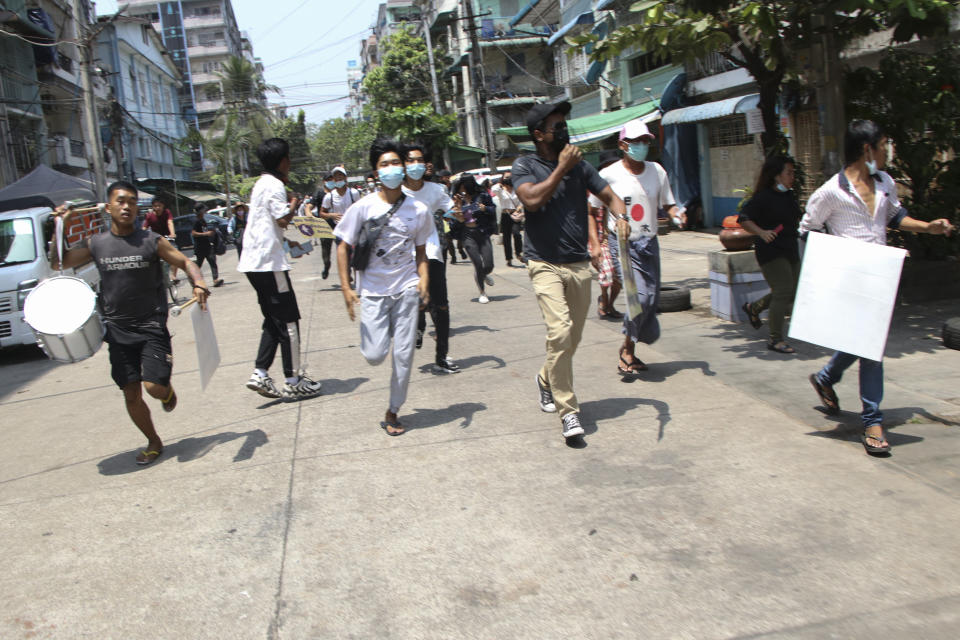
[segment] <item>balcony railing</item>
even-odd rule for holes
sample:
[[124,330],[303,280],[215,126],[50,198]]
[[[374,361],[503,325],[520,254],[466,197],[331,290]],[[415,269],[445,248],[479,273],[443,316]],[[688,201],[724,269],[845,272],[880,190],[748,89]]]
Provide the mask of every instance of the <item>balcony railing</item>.
[[739,68],[718,52],[714,52],[704,57],[687,64],[688,81],[692,81],[733,70]]

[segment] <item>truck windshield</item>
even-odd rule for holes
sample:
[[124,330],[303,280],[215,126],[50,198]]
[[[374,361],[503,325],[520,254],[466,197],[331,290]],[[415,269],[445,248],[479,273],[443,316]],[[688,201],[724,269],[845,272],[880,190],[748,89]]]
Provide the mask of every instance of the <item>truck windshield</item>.
[[30,218],[15,218],[0,221],[0,267],[16,264],[32,262],[37,257],[33,223]]

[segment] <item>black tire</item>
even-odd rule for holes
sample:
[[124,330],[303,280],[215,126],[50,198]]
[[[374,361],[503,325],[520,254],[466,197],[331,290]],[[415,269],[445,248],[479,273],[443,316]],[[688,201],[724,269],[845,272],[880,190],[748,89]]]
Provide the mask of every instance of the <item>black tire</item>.
[[942,338],[944,346],[953,349],[960,350],[960,318],[950,318],[944,324],[942,330]]
[[691,297],[690,290],[685,287],[673,287],[668,286],[661,287],[658,308],[658,312],[674,312],[687,310],[691,308]]

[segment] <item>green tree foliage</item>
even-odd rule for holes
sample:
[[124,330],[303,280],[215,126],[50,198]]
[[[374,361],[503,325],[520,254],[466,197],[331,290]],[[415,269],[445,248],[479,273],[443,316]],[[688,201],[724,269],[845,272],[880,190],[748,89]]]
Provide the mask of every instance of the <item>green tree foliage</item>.
[[893,26],[895,41],[907,41],[914,35],[927,36],[944,32],[954,3],[949,0],[813,0],[809,1],[705,0],[670,1],[666,0],[640,0],[629,8],[643,15],[639,23],[617,27],[604,41],[589,33],[568,40],[576,47],[589,47],[591,60],[607,60],[628,49],[638,48],[644,51],[670,55],[675,59],[688,61],[718,52],[733,64],[748,71],[759,85],[760,105],[766,130],[762,141],[769,152],[780,144],[776,106],[783,81],[803,76],[800,52],[822,42],[823,36],[829,34],[839,47],[853,38]]
[[[437,151],[458,140],[455,114],[435,114],[432,104],[432,89],[426,45],[423,39],[415,35],[411,29],[400,29],[382,42],[382,64],[368,73],[364,79],[363,87],[370,100],[365,113],[378,133],[395,136],[402,139],[418,138]],[[441,50],[434,50],[434,60],[438,77],[442,77],[443,65],[447,61]],[[441,100],[448,96],[441,94]]]
[[326,121],[316,129],[315,133],[308,138],[313,156],[320,171],[326,171],[337,165],[343,164],[351,173],[364,173],[370,170],[368,160],[369,147],[376,135],[373,123],[347,118],[337,118]]
[[[888,49],[876,69],[860,68],[847,75],[848,112],[851,116],[873,120],[881,126],[896,146],[893,161],[887,169],[896,180],[910,190],[902,199],[911,216],[925,221],[948,216],[956,223],[960,221],[957,214],[960,201],[960,132],[960,45],[951,42],[931,54],[903,49]],[[909,234],[892,234],[891,241],[910,248],[912,255],[939,258],[960,252],[957,238]]]
[[220,81],[223,94],[224,106],[220,113],[234,113],[238,115],[241,125],[252,129],[261,140],[269,137],[272,132],[271,123],[271,114],[266,105],[266,96],[267,92],[280,93],[280,89],[273,85],[266,84],[262,75],[250,61],[243,57],[231,56],[224,64],[221,71],[216,74]]
[[301,193],[307,193],[313,190],[316,184],[318,169],[307,139],[307,129],[305,119],[305,112],[301,109],[298,113],[297,118],[287,118],[274,123],[274,135],[286,140],[290,146],[291,169],[288,180],[290,188]]

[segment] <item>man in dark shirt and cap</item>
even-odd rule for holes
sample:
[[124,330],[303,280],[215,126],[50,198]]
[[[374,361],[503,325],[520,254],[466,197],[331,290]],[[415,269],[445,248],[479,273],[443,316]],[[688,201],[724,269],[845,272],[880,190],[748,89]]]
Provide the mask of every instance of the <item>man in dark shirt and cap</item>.
[[[547,328],[546,361],[537,376],[540,409],[548,413],[559,412],[565,439],[584,434],[580,421],[578,402],[573,390],[573,357],[580,340],[591,301],[591,282],[587,193],[596,194],[612,213],[620,218],[618,225],[627,227],[624,204],[590,164],[583,160],[581,150],[570,144],[566,121],[572,107],[568,102],[536,104],[528,113],[526,122],[537,152],[517,158],[512,167],[513,184],[526,212],[524,250],[529,275]],[[600,249],[595,237],[590,245]]]

